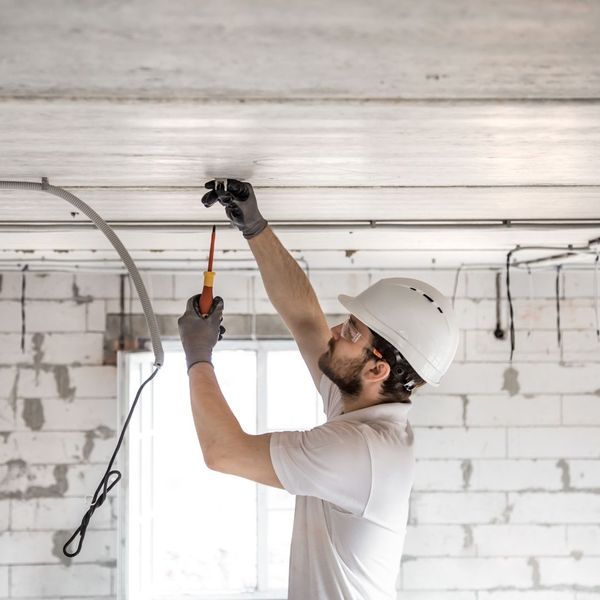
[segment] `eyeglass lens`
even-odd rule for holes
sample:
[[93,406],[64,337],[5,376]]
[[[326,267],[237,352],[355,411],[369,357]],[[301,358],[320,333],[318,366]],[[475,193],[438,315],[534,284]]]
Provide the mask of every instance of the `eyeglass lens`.
[[354,343],[360,338],[361,334],[354,326],[349,318],[342,324],[341,335],[346,339]]

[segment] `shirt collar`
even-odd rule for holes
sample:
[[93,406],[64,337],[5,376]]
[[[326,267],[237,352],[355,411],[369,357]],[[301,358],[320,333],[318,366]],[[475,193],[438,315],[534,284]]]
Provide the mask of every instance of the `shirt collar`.
[[409,409],[412,407],[412,402],[406,403],[397,402],[393,403],[383,403],[367,407],[332,417],[329,421],[335,421],[344,420],[366,422],[376,420],[386,420],[398,422],[407,422]]

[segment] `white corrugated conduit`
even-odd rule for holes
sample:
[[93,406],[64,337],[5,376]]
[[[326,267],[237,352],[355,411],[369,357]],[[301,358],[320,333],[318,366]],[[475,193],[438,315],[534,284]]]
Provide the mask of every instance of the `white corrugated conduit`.
[[[76,556],[81,550],[87,527],[94,511],[104,503],[108,493],[122,477],[121,472],[117,469],[112,470],[112,466],[122,442],[126,430],[138,400],[145,385],[153,379],[164,362],[164,354],[156,318],[143,282],[138,270],[132,258],[118,237],[111,228],[94,210],[81,200],[69,192],[61,188],[50,185],[47,178],[43,178],[41,183],[0,181],[0,189],[44,191],[64,199],[90,218],[96,227],[106,236],[121,258],[136,288],[150,332],[155,359],[153,372],[141,385],[137,392],[116,446],[105,473],[93,496],[91,505],[84,516],[80,525],[63,547],[63,553],[70,558]],[[79,534],[79,542],[76,551],[72,553],[66,549]],[[115,479],[108,485],[109,480],[112,475],[116,475]]]

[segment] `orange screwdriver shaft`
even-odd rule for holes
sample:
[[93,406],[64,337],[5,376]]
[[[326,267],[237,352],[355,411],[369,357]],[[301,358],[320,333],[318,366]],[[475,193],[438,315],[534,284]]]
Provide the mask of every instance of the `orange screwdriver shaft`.
[[213,302],[213,289],[215,274],[212,270],[215,244],[216,230],[216,226],[213,225],[211,238],[211,242],[209,255],[208,270],[204,272],[204,284],[199,303],[200,312],[203,317],[207,316]]

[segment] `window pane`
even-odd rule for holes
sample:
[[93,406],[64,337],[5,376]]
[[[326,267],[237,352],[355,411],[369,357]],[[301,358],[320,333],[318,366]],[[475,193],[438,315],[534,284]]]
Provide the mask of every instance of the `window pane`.
[[[251,481],[211,471],[205,465],[194,425],[190,403],[188,381],[183,353],[170,353],[155,380],[154,406],[155,412],[153,453],[154,457],[153,568],[152,597],[177,593],[198,593],[210,591],[238,592],[254,590],[257,584],[256,519],[256,484]],[[252,433],[256,430],[256,355],[254,351],[214,351],[213,361],[219,384],[231,408],[245,431]]]
[[267,421],[269,430],[297,430],[310,429],[316,425],[322,410],[322,403],[308,369],[299,351],[295,350],[269,351],[267,363],[268,393]]
[[[152,384],[153,394],[143,395],[137,414],[137,429],[132,426],[129,476],[130,504],[130,564],[132,600],[154,600],[195,595],[199,598],[214,598],[222,594],[251,594],[261,585],[263,591],[280,590],[281,598],[286,596],[295,498],[284,490],[260,485],[261,503],[257,502],[258,485],[253,481],[211,471],[205,466],[192,415],[184,353],[169,351],[164,365]],[[244,431],[255,434],[260,431],[309,429],[325,421],[321,400],[299,351],[291,343],[286,346],[257,345],[239,349],[214,350],[213,357],[215,372],[224,395]],[[257,383],[258,365],[266,365],[266,378]],[[257,386],[266,405],[258,407]],[[258,568],[259,553],[264,563]],[[257,351],[261,356],[262,363],[257,362]]]

